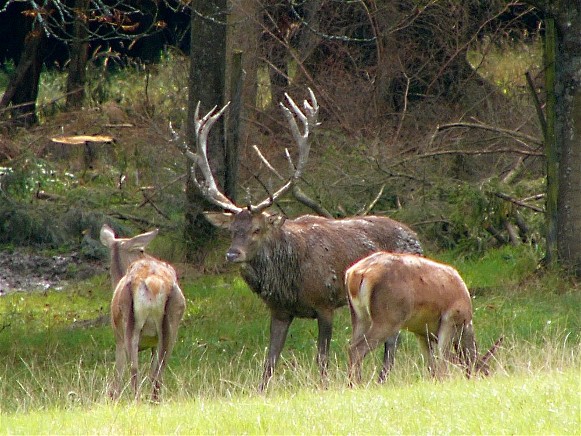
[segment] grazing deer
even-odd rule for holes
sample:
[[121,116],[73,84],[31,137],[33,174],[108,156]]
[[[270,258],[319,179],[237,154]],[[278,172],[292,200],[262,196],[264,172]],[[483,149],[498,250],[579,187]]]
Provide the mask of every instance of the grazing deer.
[[[458,355],[458,360],[465,367],[468,378],[474,370],[488,374],[488,362],[500,344],[502,337],[483,357],[478,357],[472,320],[472,306],[469,291],[457,271],[452,267],[416,255],[381,252],[377,252],[357,262],[346,271],[345,278],[353,329],[349,350],[349,375],[351,384],[361,380],[361,363],[367,353],[404,328],[416,335],[432,376],[440,376],[450,356],[452,344]],[[432,354],[437,347],[437,360]]]
[[[317,123],[318,104],[313,93],[310,89],[310,102],[304,100],[304,113],[287,94],[290,109],[281,103],[293,136],[298,146],[298,157],[296,165],[287,150],[287,158],[293,173],[284,185],[262,202],[242,208],[236,205],[221,193],[212,175],[207,156],[207,138],[210,128],[225,110],[226,106],[219,111],[215,108],[200,120],[196,109],[195,122],[198,149],[195,154],[184,144],[178,145],[193,163],[191,178],[207,199],[229,213],[205,213],[208,220],[217,227],[231,230],[232,243],[225,256],[228,261],[241,264],[241,275],[248,285],[266,304],[270,310],[270,343],[259,390],[266,389],[282,350],[290,324],[295,317],[318,319],[317,359],[322,375],[325,380],[334,310],[348,303],[342,277],[347,267],[362,257],[379,250],[420,253],[422,249],[415,233],[404,225],[387,217],[371,216],[342,219],[332,219],[307,215],[294,219],[289,219],[264,211],[290,190],[303,173],[310,149],[308,139],[310,131]],[[387,351],[393,349],[397,334],[386,342],[383,379],[393,358]],[[204,181],[200,181],[196,176],[196,167],[204,175]],[[303,131],[298,128],[297,119],[302,123]]]
[[157,229],[131,238],[116,238],[112,229],[105,224],[100,231],[100,241],[109,249],[111,260],[110,271],[114,292],[111,305],[111,317],[116,343],[116,353],[115,378],[111,391],[111,398],[117,398],[120,393],[120,385],[128,357],[131,365],[131,383],[136,399],[138,395],[138,350],[151,349],[152,354],[150,376],[153,386],[152,401],[158,401],[163,371],[175,343],[179,325],[185,309],[185,299],[179,286],[175,270],[171,266],[144,253],[145,246],[157,235]]

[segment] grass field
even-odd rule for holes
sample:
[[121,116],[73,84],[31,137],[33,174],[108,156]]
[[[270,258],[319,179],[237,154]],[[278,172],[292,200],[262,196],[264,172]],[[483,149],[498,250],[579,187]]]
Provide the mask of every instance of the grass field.
[[440,383],[421,380],[405,385],[373,387],[352,390],[334,389],[327,391],[312,391],[303,388],[266,397],[239,395],[229,398],[194,398],[167,402],[160,406],[125,404],[110,405],[97,404],[90,407],[59,407],[22,414],[3,415],[2,432],[13,434],[62,434],[66,433],[83,434],[255,434],[459,434],[579,434],[579,370],[569,369],[563,372],[546,372],[532,376],[498,376],[491,379],[469,381],[458,379]]
[[[127,391],[119,402],[111,403],[106,394],[113,370],[114,348],[110,326],[86,323],[108,313],[110,283],[106,274],[59,291],[31,294],[12,294],[0,298],[0,399],[0,434],[113,434],[336,433],[533,434],[578,434],[580,426],[581,383],[580,332],[581,299],[575,281],[555,273],[537,273],[529,251],[507,250],[493,252],[477,259],[457,259],[456,265],[476,292],[474,307],[477,341],[483,350],[502,334],[505,338],[490,378],[465,380],[459,371],[443,382],[433,382],[427,375],[414,338],[404,333],[394,370],[384,387],[374,382],[381,356],[378,352],[364,362],[364,386],[351,390],[346,387],[346,350],[350,333],[348,310],[337,312],[328,390],[321,390],[315,361],[316,323],[311,320],[297,320],[293,325],[270,391],[264,396],[256,392],[268,338],[268,314],[262,302],[253,295],[235,273],[181,281],[189,304],[166,377],[162,405],[154,406],[145,401],[151,387],[145,380],[143,401],[135,404]],[[451,262],[451,254],[441,257]]]

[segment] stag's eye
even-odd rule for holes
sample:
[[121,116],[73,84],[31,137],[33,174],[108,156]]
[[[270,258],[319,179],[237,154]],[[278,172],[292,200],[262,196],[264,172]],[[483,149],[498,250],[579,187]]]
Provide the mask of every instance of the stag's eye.
[[260,233],[261,229],[260,228],[256,228],[254,229],[253,230],[253,235],[258,235]]

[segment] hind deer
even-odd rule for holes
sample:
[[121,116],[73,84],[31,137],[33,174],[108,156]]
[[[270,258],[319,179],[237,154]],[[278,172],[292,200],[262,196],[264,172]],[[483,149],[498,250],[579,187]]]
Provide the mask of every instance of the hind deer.
[[[195,123],[197,138],[197,150],[192,152],[186,144],[176,143],[193,164],[191,178],[207,199],[227,212],[206,213],[206,217],[215,226],[229,230],[231,234],[231,244],[226,254],[227,261],[241,264],[241,275],[253,292],[261,298],[270,310],[270,341],[259,391],[265,390],[271,378],[285,342],[290,325],[295,317],[316,319],[318,323],[317,360],[324,381],[326,374],[334,311],[348,303],[342,277],[348,266],[357,260],[378,250],[421,253],[422,249],[415,233],[405,225],[387,217],[371,216],[335,219],[306,215],[291,220],[265,210],[291,189],[305,170],[310,148],[309,133],[317,124],[318,105],[314,93],[309,89],[310,99],[303,102],[303,110],[287,95],[288,107],[280,103],[298,149],[296,163],[292,161],[287,150],[287,157],[292,173],[282,187],[259,203],[245,207],[237,206],[221,192],[212,174],[207,155],[207,136],[212,126],[225,110],[226,106],[217,112],[216,107],[202,118],[195,114]],[[392,360],[396,335],[385,342],[384,369],[379,379],[384,379]],[[204,176],[199,178],[198,172]]]
[[131,238],[116,238],[112,229],[104,224],[99,235],[102,244],[109,248],[111,260],[110,271],[114,292],[111,304],[111,319],[116,342],[116,354],[115,377],[110,394],[115,400],[120,394],[120,385],[128,358],[130,362],[131,384],[134,395],[138,398],[138,350],[152,349],[150,376],[153,385],[152,400],[158,402],[163,372],[176,340],[178,328],[185,309],[185,299],[178,283],[175,270],[168,264],[145,254],[144,249],[157,234],[157,230],[141,234]]
[[[367,354],[388,338],[394,336],[403,328],[416,335],[431,374],[436,377],[444,374],[446,362],[450,360],[452,348],[458,353],[457,360],[464,366],[468,379],[474,370],[488,375],[488,362],[502,341],[501,337],[486,354],[480,357],[477,353],[473,324],[471,297],[465,283],[454,268],[420,256],[382,252],[377,252],[357,262],[346,271],[345,278],[353,329],[349,350],[349,377],[351,385],[361,382],[361,362]],[[437,359],[433,356],[437,349]]]

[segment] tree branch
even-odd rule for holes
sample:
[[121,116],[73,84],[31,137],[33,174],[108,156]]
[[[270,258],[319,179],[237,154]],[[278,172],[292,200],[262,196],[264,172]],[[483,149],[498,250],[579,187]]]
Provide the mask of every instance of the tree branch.
[[456,123],[451,123],[437,126],[436,131],[433,137],[438,133],[442,131],[454,128],[466,128],[481,129],[498,133],[508,136],[518,140],[530,142],[542,147],[544,143],[541,139],[512,130],[484,124],[478,123],[458,122]]
[[502,199],[510,202],[518,206],[528,208],[532,210],[537,212],[544,213],[545,211],[544,209],[536,206],[525,203],[523,201],[513,198],[506,194],[499,192],[495,192],[494,195]]

